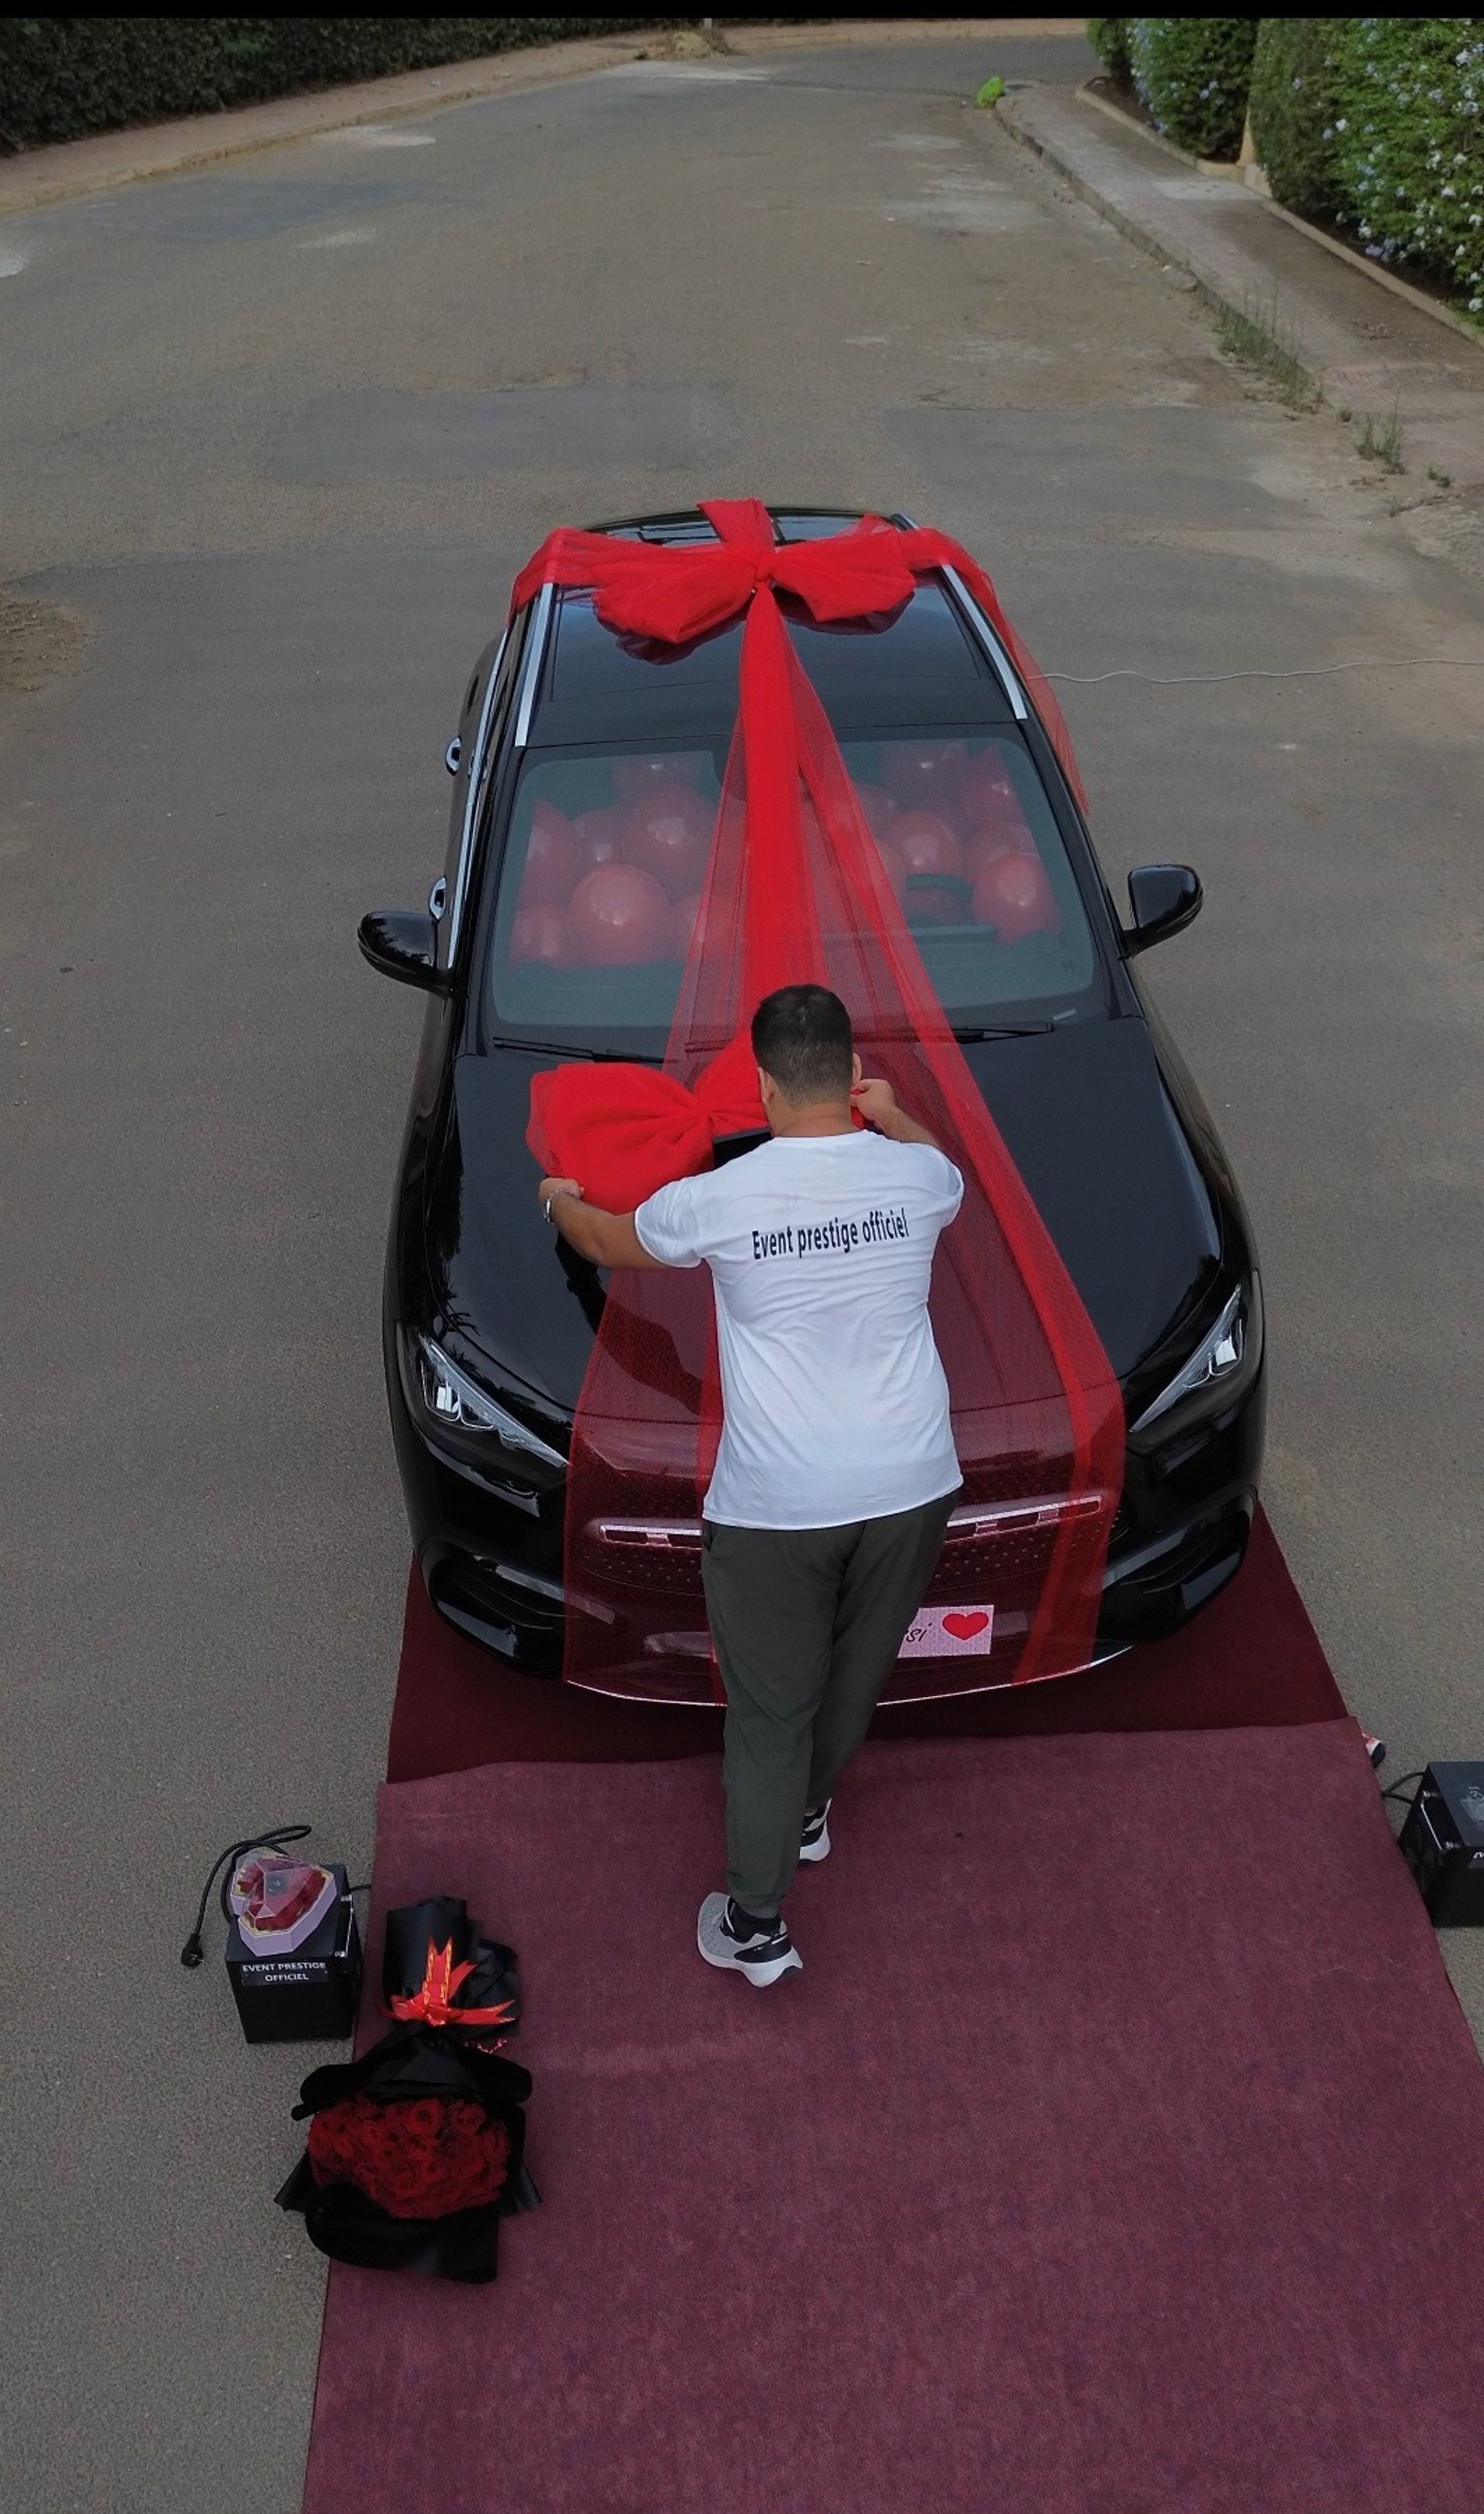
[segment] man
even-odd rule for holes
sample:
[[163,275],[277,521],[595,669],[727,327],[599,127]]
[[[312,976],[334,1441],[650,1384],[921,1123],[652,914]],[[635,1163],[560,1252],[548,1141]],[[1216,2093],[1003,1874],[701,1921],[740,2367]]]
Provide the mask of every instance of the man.
[[795,985],[765,997],[750,1026],[770,1141],[742,1158],[661,1189],[631,1215],[614,1216],[584,1202],[578,1182],[548,1177],[538,1192],[560,1232],[580,1253],[606,1267],[710,1265],[714,1284],[724,1422],[714,1473],[703,1506],[702,1571],[707,1609],[727,1700],[724,1754],[729,1892],[705,1897],[697,1935],[703,1959],[766,1987],[802,1964],[781,1911],[797,1863],[827,1856],[830,1796],[859,1746],[935,1566],[960,1478],[950,1428],[948,1393],[926,1309],[936,1238],[963,1200],[960,1174],[882,1080],[862,1080],[845,1004],[822,986]]

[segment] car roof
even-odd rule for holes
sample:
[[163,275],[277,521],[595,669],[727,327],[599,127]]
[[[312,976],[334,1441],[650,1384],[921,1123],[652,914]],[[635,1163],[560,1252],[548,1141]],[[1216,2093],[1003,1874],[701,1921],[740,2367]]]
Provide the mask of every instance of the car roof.
[[[616,519],[594,525],[590,529],[616,537],[677,546],[704,545],[719,538],[713,525],[698,507],[648,515]],[[863,519],[864,509],[771,506],[766,509],[773,523],[777,540],[783,544],[830,538]],[[910,519],[897,512],[886,520],[910,529]]]
[[[618,637],[597,621],[590,594],[560,593],[546,648],[531,739],[538,746],[638,740],[660,742],[725,739],[736,715],[742,627],[738,622],[683,649],[649,647]],[[1007,692],[953,593],[940,578],[925,579],[907,604],[886,618],[821,628],[787,596],[782,605],[799,658],[837,730],[862,732],[936,724],[1001,726],[1014,719]],[[688,547],[716,541],[714,529],[698,508],[621,519],[595,529],[663,547]],[[860,520],[860,509],[769,507],[780,542],[831,538]]]

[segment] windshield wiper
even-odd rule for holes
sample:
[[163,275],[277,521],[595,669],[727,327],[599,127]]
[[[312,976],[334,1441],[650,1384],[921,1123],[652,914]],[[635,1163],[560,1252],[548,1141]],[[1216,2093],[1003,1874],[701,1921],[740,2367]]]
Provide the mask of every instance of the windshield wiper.
[[484,1042],[489,1049],[504,1049],[555,1057],[565,1061],[582,1061],[636,1064],[658,1067],[663,1063],[662,1057],[623,1050],[581,1047],[537,1039],[491,1034]]
[[[660,1069],[664,1062],[662,1056],[619,1049],[582,1047],[572,1044],[500,1034],[487,1036],[485,1046],[492,1050],[508,1050],[554,1057],[566,1061],[585,1061],[599,1063],[632,1063]],[[951,1034],[958,1043],[978,1043],[1050,1034],[1057,1025],[1050,1020],[1021,1024],[954,1027]]]
[[981,1043],[985,1041],[1044,1034],[1051,1033],[1055,1026],[1050,1020],[1018,1025],[954,1027],[951,1034],[958,1043]]

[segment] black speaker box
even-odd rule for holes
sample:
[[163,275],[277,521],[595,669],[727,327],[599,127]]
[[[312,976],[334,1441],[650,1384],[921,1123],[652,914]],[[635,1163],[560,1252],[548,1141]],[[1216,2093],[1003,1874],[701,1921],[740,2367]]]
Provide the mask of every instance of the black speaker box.
[[1484,1762],[1448,1762],[1427,1765],[1398,1840],[1435,1926],[1484,1926]]

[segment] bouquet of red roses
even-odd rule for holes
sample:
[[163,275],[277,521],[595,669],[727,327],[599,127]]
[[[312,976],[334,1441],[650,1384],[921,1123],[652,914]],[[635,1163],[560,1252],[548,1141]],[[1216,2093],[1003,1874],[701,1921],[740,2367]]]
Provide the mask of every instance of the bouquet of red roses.
[[307,2160],[313,2180],[321,2189],[347,2182],[395,2217],[434,2218],[496,2200],[507,2177],[511,2143],[503,2127],[477,2103],[456,2096],[430,2095],[385,2100],[361,2091],[332,2105],[312,2118],[307,2143]]
[[496,2276],[500,2217],[536,2205],[539,2196],[523,2165],[524,2104],[532,2089],[528,2072],[501,2056],[501,2046],[518,2018],[520,2002],[515,1958],[510,1948],[476,1936],[463,1903],[440,1897],[388,1914],[382,1988],[394,2024],[359,2060],[313,2070],[303,2083],[294,2118],[310,2120],[305,2155],[277,2197],[282,2207],[302,2211],[311,2241],[330,2256],[368,2266],[413,2268],[467,2283],[485,2283]]

